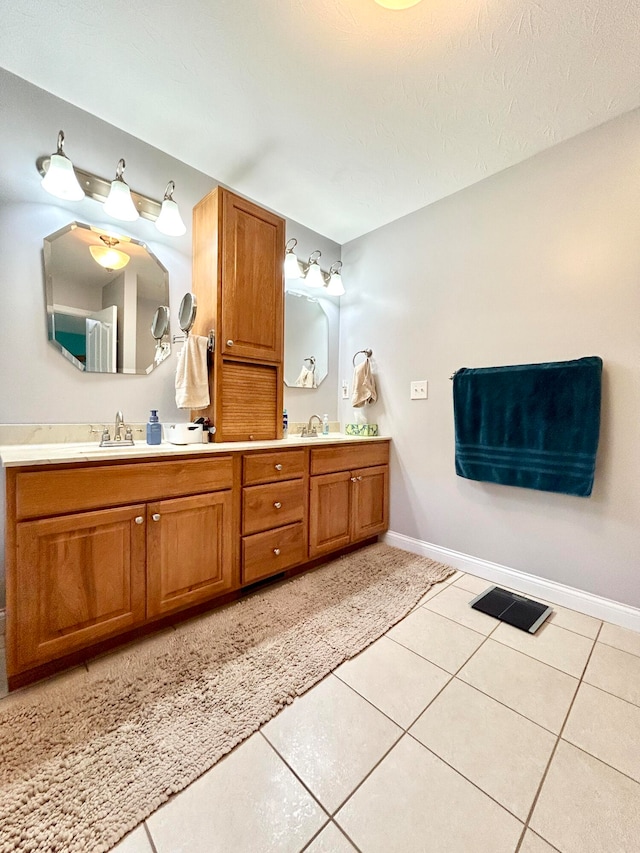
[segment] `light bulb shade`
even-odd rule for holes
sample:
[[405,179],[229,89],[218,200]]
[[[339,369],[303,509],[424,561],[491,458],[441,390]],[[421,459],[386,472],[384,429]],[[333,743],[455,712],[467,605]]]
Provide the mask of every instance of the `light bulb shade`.
[[104,205],[104,209],[107,214],[116,219],[123,221],[134,221],[139,218],[139,214],[133,202],[129,186],[121,179],[115,179],[111,184],[110,192]]
[[338,272],[331,272],[330,279],[327,288],[327,294],[334,296],[341,296],[345,294],[345,290],[342,281],[341,274]]
[[57,153],[51,155],[48,169],[41,183],[42,187],[49,193],[58,198],[69,201],[78,201],[84,198],[85,194],[76,177],[72,163],[68,157],[62,153]]
[[377,3],[382,6],[389,9],[398,10],[404,9],[416,5],[421,0],[376,0]]
[[296,254],[289,250],[285,255],[284,266],[284,274],[286,279],[299,279],[301,276],[300,266]]
[[311,262],[305,277],[305,282],[309,288],[322,288],[325,284],[324,278],[320,267],[317,262]]
[[177,203],[173,200],[169,198],[165,198],[162,203],[161,211],[155,224],[158,231],[169,236],[181,236],[186,233],[186,227],[181,217]]
[[89,249],[92,256],[99,265],[108,270],[116,270],[124,268],[130,262],[130,256],[123,252],[116,249],[111,246],[90,246]]

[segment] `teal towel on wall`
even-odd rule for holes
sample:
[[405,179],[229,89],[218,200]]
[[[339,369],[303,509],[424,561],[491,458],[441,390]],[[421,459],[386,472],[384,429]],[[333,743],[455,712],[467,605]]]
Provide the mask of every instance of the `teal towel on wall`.
[[461,368],[454,376],[455,462],[456,474],[469,479],[588,497],[592,491],[599,434],[601,391],[602,358],[592,356],[571,361],[486,368]]

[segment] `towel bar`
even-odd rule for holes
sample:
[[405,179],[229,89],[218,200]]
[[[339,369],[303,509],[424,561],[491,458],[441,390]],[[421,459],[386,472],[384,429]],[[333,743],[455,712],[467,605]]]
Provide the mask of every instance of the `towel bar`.
[[352,362],[352,364],[355,368],[355,362],[357,355],[362,354],[363,354],[368,358],[372,356],[372,349],[367,348],[356,352],[353,357]]
[[[213,330],[211,330],[208,335],[208,342],[207,346],[209,351],[213,352],[215,348],[215,334]],[[177,343],[185,342],[188,337],[188,333],[181,335],[172,335],[172,343],[176,344]]]

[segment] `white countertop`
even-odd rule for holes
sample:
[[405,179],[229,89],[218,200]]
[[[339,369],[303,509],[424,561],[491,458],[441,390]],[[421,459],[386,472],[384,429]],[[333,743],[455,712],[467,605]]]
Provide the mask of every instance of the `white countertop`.
[[303,438],[299,436],[291,436],[286,439],[238,442],[226,442],[202,444],[176,445],[163,441],[160,445],[150,446],[143,441],[138,440],[135,445],[122,447],[99,447],[99,442],[72,442],[41,444],[17,444],[0,446],[0,457],[3,467],[13,467],[31,465],[62,464],[76,462],[128,459],[153,459],[179,456],[263,449],[267,450],[286,449],[293,447],[316,447],[335,444],[389,440],[389,436],[364,437],[360,436],[349,436],[339,433],[332,433],[325,437]]

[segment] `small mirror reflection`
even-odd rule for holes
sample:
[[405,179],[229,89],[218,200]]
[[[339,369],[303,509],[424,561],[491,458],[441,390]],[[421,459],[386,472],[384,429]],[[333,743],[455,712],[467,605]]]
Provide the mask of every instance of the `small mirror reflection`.
[[328,317],[321,302],[317,299],[295,291],[287,291],[285,299],[285,343],[284,380],[287,387],[315,388],[325,379],[328,373],[329,343],[329,326]]
[[[168,272],[142,242],[78,222],[73,222],[64,228],[46,237],[44,241],[44,258],[49,339],[62,355],[80,370],[92,373],[114,373],[147,374],[170,353],[170,343],[162,339],[168,332],[169,308],[169,289]],[[163,334],[157,334],[164,324]]]

